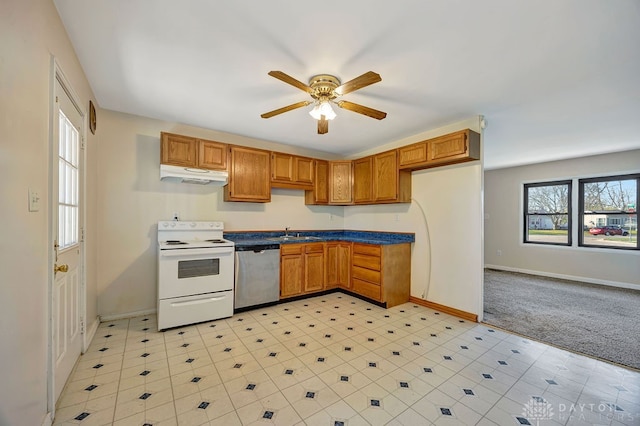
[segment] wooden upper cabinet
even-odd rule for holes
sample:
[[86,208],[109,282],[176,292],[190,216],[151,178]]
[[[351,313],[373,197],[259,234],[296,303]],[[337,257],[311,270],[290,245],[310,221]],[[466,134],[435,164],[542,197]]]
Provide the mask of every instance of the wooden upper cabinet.
[[305,191],[305,204],[311,205],[318,204],[328,204],[329,200],[329,165],[328,161],[320,160],[314,160],[314,164],[313,166],[314,170],[313,189]]
[[373,199],[373,157],[369,156],[353,161],[353,200],[355,204],[364,203],[370,203]]
[[161,132],[161,163],[179,166],[217,170],[227,170],[227,145],[223,143],[168,133]]
[[337,204],[339,205],[352,204],[353,200],[352,193],[352,161],[331,161],[329,164],[329,204]]
[[274,187],[298,189],[312,189],[314,180],[314,161],[312,158],[302,157],[284,153],[271,152],[271,186]]
[[270,202],[271,198],[270,187],[270,163],[271,153],[267,151],[239,146],[233,145],[229,147],[229,183],[225,186],[224,201],[231,201],[256,202]]
[[418,170],[427,168],[476,160],[480,158],[480,135],[469,129],[456,132],[403,147],[399,148],[399,169]]
[[[400,179],[397,158],[397,151],[393,150],[378,154],[373,157],[373,168],[372,172],[373,178],[373,200],[376,202],[385,202],[408,201],[399,199],[399,187]],[[411,183],[410,176],[408,182]],[[409,198],[410,196],[410,187],[409,189]]]
[[398,170],[398,153],[396,149],[353,161],[354,167],[354,203],[359,204],[395,203],[410,202],[411,194],[411,177],[410,172]]
[[195,167],[197,159],[197,146],[196,139],[189,137],[161,132],[161,163],[179,166],[191,167]]
[[197,166],[200,168],[216,170],[227,170],[227,145],[222,143],[204,140],[198,140],[197,143],[198,151]]

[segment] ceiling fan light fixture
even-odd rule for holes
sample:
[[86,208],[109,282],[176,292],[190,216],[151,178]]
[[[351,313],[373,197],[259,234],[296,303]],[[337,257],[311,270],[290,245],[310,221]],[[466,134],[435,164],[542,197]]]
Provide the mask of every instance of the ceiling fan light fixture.
[[322,101],[315,104],[313,109],[309,113],[315,120],[320,120],[323,114],[327,120],[331,120],[335,118],[336,114],[331,107],[328,101]]

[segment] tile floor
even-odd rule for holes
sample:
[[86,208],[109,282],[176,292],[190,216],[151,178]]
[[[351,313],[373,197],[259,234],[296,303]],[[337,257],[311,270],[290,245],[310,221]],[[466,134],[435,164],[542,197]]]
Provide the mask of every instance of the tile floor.
[[238,314],[231,318],[157,332],[155,315],[101,323],[87,353],[82,356],[59,401],[54,424],[104,425],[350,425],[559,425],[640,425],[640,373],[561,350],[409,303],[386,310],[339,292]]

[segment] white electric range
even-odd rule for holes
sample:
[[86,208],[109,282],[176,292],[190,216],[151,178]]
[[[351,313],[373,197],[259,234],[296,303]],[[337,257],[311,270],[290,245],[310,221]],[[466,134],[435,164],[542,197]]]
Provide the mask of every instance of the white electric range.
[[234,307],[234,243],[223,238],[224,226],[222,222],[195,221],[159,221],[158,226],[158,293],[157,316],[159,330],[232,316]]

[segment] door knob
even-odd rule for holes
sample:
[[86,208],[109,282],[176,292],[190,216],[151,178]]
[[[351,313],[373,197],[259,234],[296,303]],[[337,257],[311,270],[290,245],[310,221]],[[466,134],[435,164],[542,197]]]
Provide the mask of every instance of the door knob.
[[68,272],[68,266],[67,264],[64,264],[60,265],[54,265],[54,271],[55,273],[60,272]]

